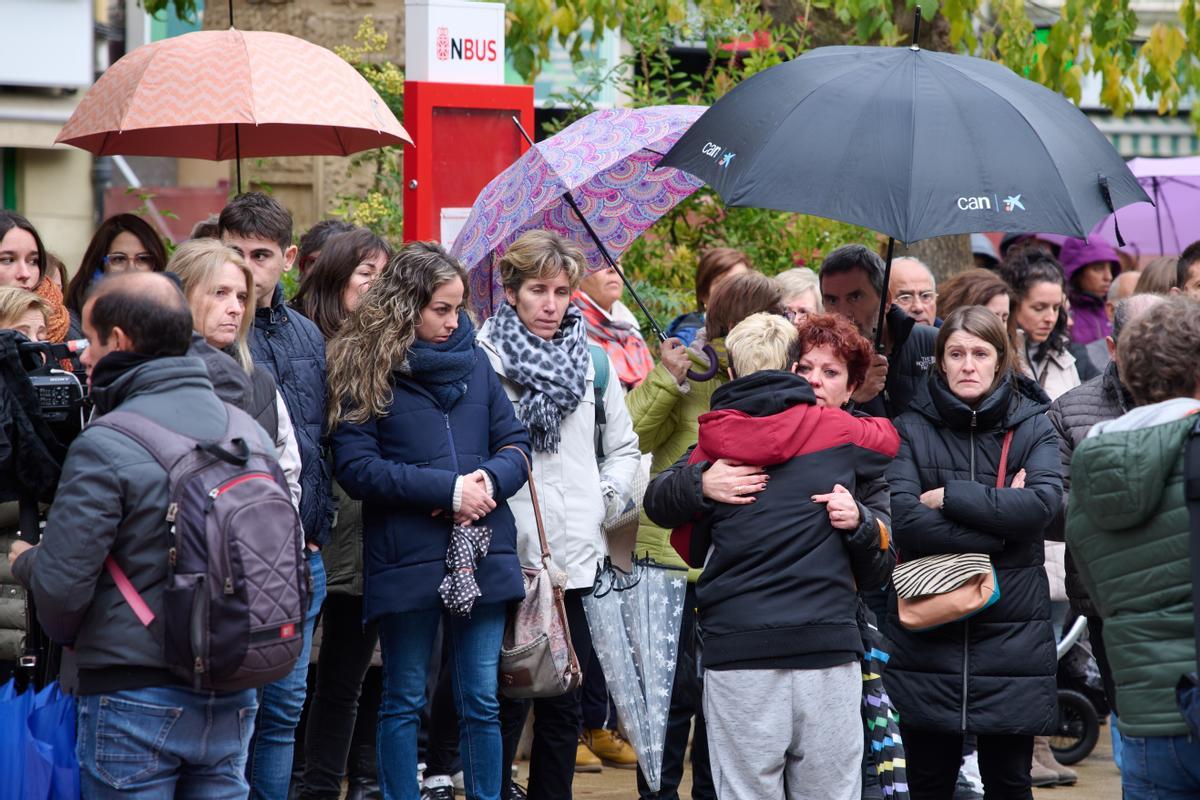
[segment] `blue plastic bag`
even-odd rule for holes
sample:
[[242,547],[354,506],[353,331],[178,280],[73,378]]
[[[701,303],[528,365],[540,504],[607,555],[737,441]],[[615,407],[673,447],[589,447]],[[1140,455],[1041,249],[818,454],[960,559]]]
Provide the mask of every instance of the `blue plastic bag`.
[[76,730],[76,711],[74,698],[63,694],[56,681],[37,692],[29,688],[18,692],[15,682],[11,680],[0,689],[0,741],[5,743],[0,749],[0,797],[27,800],[77,800],[80,794],[79,770],[75,752]]

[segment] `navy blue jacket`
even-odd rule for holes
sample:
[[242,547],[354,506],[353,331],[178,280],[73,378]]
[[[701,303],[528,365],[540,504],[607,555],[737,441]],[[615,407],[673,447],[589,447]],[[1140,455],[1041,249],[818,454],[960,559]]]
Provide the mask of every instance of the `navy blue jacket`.
[[271,372],[283,398],[297,436],[302,465],[300,514],[306,540],[322,546],[329,541],[333,515],[330,467],[322,456],[322,438],[326,407],[325,341],[316,325],[298,312],[284,304],[282,288],[277,285],[271,307],[257,309],[249,343],[253,362]]
[[[457,477],[484,468],[492,479],[497,507],[478,523],[492,529],[489,551],[476,567],[476,580],[482,593],[479,603],[507,602],[524,597],[524,585],[516,545],[516,525],[505,501],[523,487],[527,479],[525,461],[517,451],[500,449],[510,444],[530,453],[528,437],[485,354],[477,346],[475,366],[468,379],[468,392],[446,413],[426,388],[398,373],[393,373],[393,399],[387,414],[360,424],[341,423],[332,435],[336,479],[350,497],[363,501],[364,581],[364,618],[368,621],[385,614],[441,607],[437,588],[445,576],[454,488]],[[445,512],[432,517],[435,509]]]

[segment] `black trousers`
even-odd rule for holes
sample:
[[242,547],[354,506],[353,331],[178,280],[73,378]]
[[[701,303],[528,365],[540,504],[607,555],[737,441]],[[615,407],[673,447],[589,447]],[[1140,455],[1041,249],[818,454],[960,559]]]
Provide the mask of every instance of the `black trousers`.
[[608,695],[606,680],[594,649],[589,664],[584,667],[585,676],[581,688],[582,729],[602,729],[617,730],[618,722],[615,709]]
[[[683,612],[676,665],[666,731],[660,779],[660,790],[656,793],[651,791],[639,766],[637,777],[639,797],[643,800],[679,800],[678,789],[682,779],[689,732],[692,736],[692,800],[716,800],[709,759],[706,729],[702,706],[703,683],[699,672],[695,647],[696,615],[695,586],[688,584]],[[696,727],[692,733],[693,718]]]
[[316,672],[315,690],[311,699],[305,731],[305,763],[301,797],[310,800],[339,798],[355,728],[363,682],[378,638],[375,624],[362,626],[362,597],[340,593],[330,593],[323,608],[322,639]]
[[[578,689],[560,696],[529,701],[500,700],[500,719],[503,744],[503,779],[501,797],[508,798],[511,768],[523,726],[531,705],[535,716],[528,788],[529,800],[571,800],[576,751],[580,729],[580,693]],[[570,636],[579,664],[585,669],[591,660],[592,643],[581,599],[589,590],[566,590],[565,604]]]
[[1119,716],[1119,709],[1117,709],[1116,700],[1115,684],[1103,639],[1103,620],[1099,617],[1087,617],[1088,634],[1092,649],[1101,677],[1109,707]]
[[[913,729],[900,724],[907,763],[907,779],[912,800],[952,800],[962,758],[964,734],[948,733]],[[1033,800],[1030,774],[1034,736],[978,734],[977,738],[979,767],[987,800]]]

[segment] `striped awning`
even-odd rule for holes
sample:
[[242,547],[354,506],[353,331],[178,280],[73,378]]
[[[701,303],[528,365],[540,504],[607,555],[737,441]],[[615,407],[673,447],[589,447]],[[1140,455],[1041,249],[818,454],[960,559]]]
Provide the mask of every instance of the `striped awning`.
[[1187,115],[1161,117],[1153,113],[1136,112],[1121,118],[1103,112],[1087,111],[1088,115],[1100,131],[1106,135],[1120,155],[1125,158],[1142,157],[1167,157],[1200,155],[1200,138]]

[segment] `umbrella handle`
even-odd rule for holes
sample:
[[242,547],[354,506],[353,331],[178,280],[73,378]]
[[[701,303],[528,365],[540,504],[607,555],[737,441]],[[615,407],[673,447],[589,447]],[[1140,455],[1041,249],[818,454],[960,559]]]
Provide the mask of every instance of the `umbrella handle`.
[[719,368],[719,358],[714,348],[710,344],[705,344],[701,351],[709,359],[709,366],[705,369],[701,371],[689,369],[686,374],[687,378],[696,382],[704,382],[710,380],[716,376]]
[[888,308],[888,289],[893,258],[895,239],[889,236],[883,282],[883,289],[880,295],[880,303],[874,344],[876,352],[882,354],[884,349],[883,344],[884,327],[886,315]]

